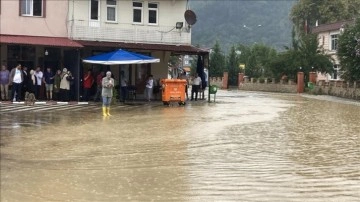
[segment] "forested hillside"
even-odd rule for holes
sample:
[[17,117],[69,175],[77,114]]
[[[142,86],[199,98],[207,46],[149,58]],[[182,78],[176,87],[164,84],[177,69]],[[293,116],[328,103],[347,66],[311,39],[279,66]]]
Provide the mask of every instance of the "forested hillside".
[[228,52],[232,45],[241,43],[249,45],[255,43],[263,43],[271,46],[277,49],[282,49],[290,44],[292,25],[289,15],[292,7],[296,1],[286,0],[199,0],[189,0],[190,8],[197,14],[197,23],[193,26],[192,33],[192,44],[204,47],[213,47],[217,39],[224,52]]

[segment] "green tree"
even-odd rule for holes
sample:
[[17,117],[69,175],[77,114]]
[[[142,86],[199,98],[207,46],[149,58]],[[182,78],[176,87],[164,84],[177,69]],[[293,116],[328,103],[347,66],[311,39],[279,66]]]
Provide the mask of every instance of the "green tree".
[[271,60],[269,65],[270,67],[270,71],[272,72],[273,78],[277,78],[277,79],[281,78],[282,75],[287,75],[289,79],[295,79],[300,66],[301,66],[301,61],[300,63],[301,58],[298,54],[298,52],[293,49],[288,50],[280,53],[275,57]]
[[298,33],[302,33],[305,29],[304,30],[305,20],[309,26],[314,26],[317,20],[321,24],[325,24],[343,20],[349,20],[354,18],[360,15],[360,0],[315,0],[317,1],[311,0],[300,0],[293,6],[290,14],[290,18],[294,24]]
[[317,35],[310,34],[306,35],[302,35],[297,40],[293,34],[293,47],[287,48],[287,51],[280,53],[278,56],[271,60],[270,64],[271,70],[276,77],[281,77],[281,75],[286,74],[289,78],[296,79],[296,73],[301,70],[306,76],[311,71],[319,71],[325,73],[331,73],[333,70],[333,66],[331,57],[325,54],[323,50],[318,46]]
[[311,71],[318,71],[324,73],[329,73],[333,71],[333,65],[331,57],[328,54],[327,56],[323,50],[324,49],[319,48],[318,42],[316,34],[307,34],[309,35],[302,36],[300,40],[299,41],[299,47],[298,54],[301,58],[300,62],[301,62],[302,71],[307,74]]
[[227,67],[229,74],[229,85],[237,85],[238,76],[239,70],[239,64],[235,48],[235,46],[232,46],[230,50],[229,54],[227,58]]
[[355,23],[355,25],[345,27],[344,33],[340,35],[338,42],[338,56],[341,64],[341,68],[345,73],[341,76],[345,79],[349,81],[360,81],[360,18],[358,18]]
[[274,57],[276,57],[277,53],[276,50],[263,44],[255,44],[251,46],[239,45],[238,47],[238,51],[242,52],[241,53],[238,60],[238,63],[245,64],[245,72],[246,76],[259,78],[260,77],[270,77],[272,76],[272,72],[269,67],[270,60]]
[[209,66],[210,75],[213,77],[222,77],[225,69],[225,57],[221,50],[221,49],[219,44],[217,40],[214,46],[210,55],[210,68]]
[[173,77],[177,75],[178,73],[178,69],[181,65],[181,61],[179,56],[177,55],[172,55],[171,57],[170,55],[169,61],[170,62],[168,62],[171,67],[171,69],[169,69],[168,74],[172,76]]
[[245,65],[245,68],[240,70],[240,72],[245,74],[246,76],[247,74],[246,70],[247,68],[247,61],[251,54],[251,47],[243,44],[239,44],[237,48],[237,52],[239,53],[238,57],[238,61],[240,65],[241,64]]

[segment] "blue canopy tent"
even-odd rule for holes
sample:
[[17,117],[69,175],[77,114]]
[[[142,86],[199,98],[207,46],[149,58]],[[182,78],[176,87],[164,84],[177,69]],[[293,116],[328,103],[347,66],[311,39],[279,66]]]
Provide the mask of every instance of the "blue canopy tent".
[[105,65],[113,65],[132,64],[139,64],[152,63],[156,63],[160,62],[160,59],[137,53],[120,49],[118,49],[118,50],[93,56],[83,59],[83,62],[86,63],[96,64]]
[[83,59],[83,62],[87,63],[98,64],[109,65],[130,64],[135,64],[152,63],[156,63],[160,62],[160,59],[140,54],[120,49],[117,50],[112,52],[97,55],[93,56]]

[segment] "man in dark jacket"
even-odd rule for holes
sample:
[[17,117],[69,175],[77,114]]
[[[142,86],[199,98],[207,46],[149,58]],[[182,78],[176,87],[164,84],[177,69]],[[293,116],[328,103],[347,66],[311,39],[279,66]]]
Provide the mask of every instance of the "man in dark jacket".
[[28,68],[25,65],[22,69],[23,73],[23,80],[24,78],[22,85],[21,95],[23,95],[20,97],[24,98],[25,92],[30,92],[31,90],[30,86],[29,85],[31,78]]

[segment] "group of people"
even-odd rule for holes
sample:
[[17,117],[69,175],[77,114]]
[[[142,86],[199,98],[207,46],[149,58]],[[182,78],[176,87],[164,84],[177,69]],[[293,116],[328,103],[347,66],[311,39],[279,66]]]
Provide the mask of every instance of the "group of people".
[[[71,73],[67,68],[63,68],[63,70],[57,70],[55,74],[50,67],[47,67],[45,73],[42,72],[40,66],[30,70],[25,66],[19,64],[13,68],[9,71],[5,65],[1,66],[0,76],[1,96],[1,100],[6,101],[18,101],[25,100],[24,96],[26,92],[33,93],[38,101],[39,100],[44,99],[40,97],[43,84],[45,87],[46,100],[69,101],[70,91],[70,85],[74,78]],[[10,94],[9,89],[12,89]]]
[[185,79],[187,84],[185,88],[185,90],[186,98],[189,99],[188,92],[188,88],[191,82],[191,99],[189,100],[193,101],[194,99],[194,94],[195,96],[195,101],[197,101],[199,92],[200,93],[202,93],[202,99],[204,99],[204,92],[206,88],[207,84],[206,80],[202,81],[202,80],[196,72],[194,77],[190,82],[190,79],[188,77],[186,72],[184,71],[179,77],[179,79]]
[[[1,98],[3,100],[17,101],[24,100],[25,92],[34,93],[37,100],[41,100],[40,95],[41,95],[42,85],[44,85],[46,90],[45,93],[47,100],[66,101],[70,100],[71,83],[75,80],[71,73],[67,68],[59,69],[54,74],[50,67],[47,67],[44,74],[39,66],[29,71],[27,67],[19,64],[9,72],[5,65],[1,66],[0,76]],[[84,74],[83,81],[83,99],[88,102],[92,86],[96,81],[97,89],[93,100],[96,101],[102,96],[104,115],[109,113],[109,107],[113,94],[113,88],[115,84],[110,71],[106,72],[100,71],[95,80],[90,69]],[[191,83],[191,100],[198,100],[198,93],[205,89],[206,85],[196,73],[194,77],[190,82],[185,71],[178,79],[186,79],[187,83],[185,90],[187,99],[189,99],[188,91],[188,87]],[[120,92],[120,101],[125,101],[128,95],[129,85],[127,80],[123,71],[120,71],[120,78],[119,88]],[[145,89],[144,96],[147,101],[151,101],[153,98],[155,81],[154,83],[153,75],[149,75],[145,82]],[[11,93],[9,93],[9,89],[11,89]]]

